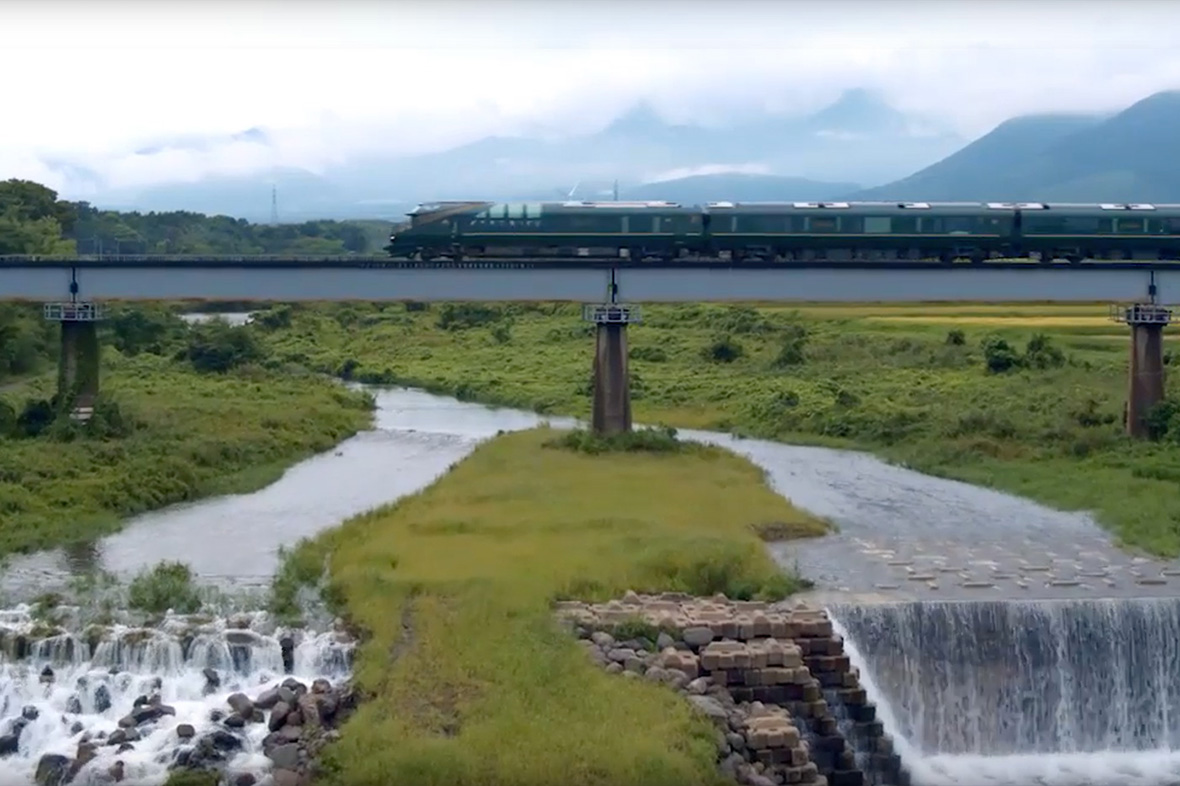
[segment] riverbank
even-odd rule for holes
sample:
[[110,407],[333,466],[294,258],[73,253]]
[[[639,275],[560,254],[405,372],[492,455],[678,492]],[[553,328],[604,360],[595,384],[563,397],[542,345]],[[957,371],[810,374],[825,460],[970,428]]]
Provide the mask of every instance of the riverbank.
[[713,731],[675,694],[652,684],[626,684],[598,671],[574,638],[560,632],[552,616],[552,602],[559,599],[609,600],[629,589],[783,597],[800,585],[773,562],[756,532],[761,528],[783,537],[823,534],[826,523],[796,509],[766,485],[761,470],[731,453],[688,443],[673,451],[591,454],[545,445],[560,433],[539,429],[505,435],[484,443],[428,489],[305,541],[289,556],[274,583],[278,612],[292,613],[297,587],[318,581],[326,565],[331,578],[324,594],[366,637],[357,654],[355,678],[367,698],[326,755],[327,783],[370,784],[406,781],[421,784],[545,783],[560,772],[564,783],[718,784]]
[[[105,420],[101,434],[86,434],[83,428],[3,440],[0,456],[0,509],[4,514],[4,526],[0,530],[0,559],[9,554],[88,540],[120,529],[126,516],[209,495],[250,491],[272,482],[292,463],[328,448],[369,425],[371,418],[369,397],[319,377],[244,368],[222,374],[201,374],[171,359],[146,353],[130,358],[110,349],[104,353],[102,383],[105,399],[115,405],[99,414]],[[37,379],[20,390],[20,397],[2,396],[19,413],[25,396],[49,397],[54,380]]]
[[[645,306],[643,324],[630,328],[633,401],[637,421],[725,431],[789,442],[861,448],[922,471],[1020,494],[1064,510],[1090,510],[1123,542],[1165,556],[1180,555],[1180,452],[1175,445],[1180,423],[1159,443],[1133,444],[1120,433],[1128,351],[1125,327],[1109,322],[1105,305],[958,305],[922,306]],[[282,317],[267,321],[267,342],[278,357],[345,378],[410,385],[479,402],[585,417],[590,411],[592,331],[573,304],[362,305],[281,306]],[[1180,378],[1173,374],[1168,387],[1180,395]]]

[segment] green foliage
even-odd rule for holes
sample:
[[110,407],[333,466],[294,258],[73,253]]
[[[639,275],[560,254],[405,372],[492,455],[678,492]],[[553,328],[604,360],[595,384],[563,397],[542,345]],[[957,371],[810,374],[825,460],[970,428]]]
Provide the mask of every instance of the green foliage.
[[1149,435],[1152,440],[1159,441],[1166,438],[1175,443],[1180,443],[1180,398],[1168,398],[1158,404],[1147,413],[1145,420]]
[[986,369],[990,372],[998,374],[1017,369],[1024,368],[1043,370],[1060,367],[1065,364],[1065,357],[1061,350],[1051,342],[1050,338],[1042,333],[1037,333],[1030,338],[1023,354],[1018,353],[1006,340],[998,336],[989,336],[984,339],[982,345]]
[[790,324],[783,329],[781,340],[780,349],[773,362],[775,368],[785,368],[802,364],[805,360],[804,351],[808,336],[806,328],[798,324]]
[[369,233],[359,222],[318,221],[272,226],[260,225],[226,216],[210,216],[184,211],[156,213],[120,212],[96,209],[84,201],[72,205],[77,215],[76,225],[65,234],[76,242],[78,252],[88,254],[151,254],[308,255],[338,256],[373,252],[373,244]]
[[222,779],[216,771],[183,769],[174,769],[169,773],[169,777],[163,786],[218,786]]
[[498,322],[504,317],[504,312],[499,308],[478,303],[463,303],[459,304],[444,304],[439,310],[437,322],[438,327],[445,330],[465,330]]
[[63,232],[72,229],[76,218],[75,211],[70,203],[58,200],[56,192],[32,181],[12,179],[0,183],[0,254],[68,254],[74,252],[74,244],[62,237]]
[[731,363],[744,355],[744,347],[729,336],[725,336],[715,339],[711,344],[701,349],[701,356],[707,360],[717,363]]
[[257,339],[254,330],[248,325],[234,326],[220,320],[213,320],[206,323],[193,326],[190,332],[184,356],[196,371],[222,373],[262,360],[265,353],[264,347]]
[[57,326],[44,320],[39,307],[30,304],[14,303],[0,303],[0,385],[8,378],[33,373],[44,368],[56,358],[59,350],[60,338]]
[[125,355],[134,355],[145,352],[161,355],[169,354],[189,333],[190,329],[187,323],[172,311],[136,306],[117,309],[110,314],[104,326],[109,332],[111,344]]
[[546,442],[545,447],[566,449],[593,455],[605,453],[624,452],[676,453],[694,447],[694,443],[686,443],[679,440],[675,429],[665,426],[656,428],[641,428],[626,432],[608,435],[597,435],[590,431],[579,429],[566,432],[560,437]]
[[201,606],[201,598],[194,584],[194,577],[190,568],[185,563],[164,561],[148,570],[140,572],[130,583],[128,593],[129,604],[132,608],[151,613],[162,614],[171,609],[176,613],[189,614],[197,612]]
[[[720,305],[650,305],[642,323],[628,328],[632,372],[642,381],[642,395],[633,398],[635,422],[733,432],[754,437],[868,449],[918,469],[1023,494],[1064,509],[1093,511],[1124,540],[1160,553],[1180,554],[1180,456],[1172,439],[1180,428],[1171,424],[1157,443],[1134,443],[1122,434],[1128,351],[1127,328],[1110,322],[1104,306],[968,305],[759,307],[754,321],[746,308]],[[493,404],[586,418],[591,413],[588,387],[594,343],[574,307],[535,303],[532,310],[499,304],[513,319],[511,345],[496,344],[482,330],[442,331],[433,318],[442,306],[425,313],[355,306],[359,321],[344,328],[332,318],[340,306],[309,306],[293,316],[292,328],[270,332],[265,339],[278,357],[299,357],[310,368],[332,374],[349,358],[354,378],[380,374],[388,381]],[[710,349],[725,326],[752,326],[739,335],[744,354],[728,363],[714,362]],[[781,367],[775,359],[805,333],[805,362]],[[1180,398],[1180,375],[1167,377],[1171,398]]]

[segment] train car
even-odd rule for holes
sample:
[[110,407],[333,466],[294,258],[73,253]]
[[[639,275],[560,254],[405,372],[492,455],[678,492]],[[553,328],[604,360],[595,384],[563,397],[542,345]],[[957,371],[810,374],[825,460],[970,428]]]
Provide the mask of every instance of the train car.
[[1037,255],[1044,261],[1063,259],[1075,263],[1085,260],[1180,259],[1180,205],[1155,205],[1147,203],[1120,204],[1108,203],[1099,205],[1065,204],[1044,205],[1042,209],[1022,211],[1020,233],[1023,250]]
[[670,259],[699,244],[702,222],[701,209],[670,202],[566,202],[542,203],[448,202],[420,206],[409,214],[410,222],[391,236],[390,255],[426,260],[440,256],[463,259],[537,257]]
[[709,203],[707,225],[713,248],[734,260],[874,260],[937,259],[948,262],[961,257],[979,261],[1012,254],[1018,238],[1015,231],[1019,211],[1016,206],[987,206],[977,203],[952,203],[898,202],[892,203],[798,202],[790,203]]

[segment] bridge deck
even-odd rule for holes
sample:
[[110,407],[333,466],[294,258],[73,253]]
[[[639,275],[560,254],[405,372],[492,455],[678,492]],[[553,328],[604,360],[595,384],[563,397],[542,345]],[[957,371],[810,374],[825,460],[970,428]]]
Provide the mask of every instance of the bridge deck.
[[241,257],[235,264],[223,259],[90,264],[87,260],[17,263],[0,261],[0,300],[58,300],[69,297],[73,283],[79,299],[154,300],[177,299],[306,301],[325,300],[386,301],[497,300],[601,302],[606,299],[613,279],[620,300],[639,302],[776,301],[790,302],[1039,301],[1144,301],[1154,287],[1158,302],[1180,302],[1180,264],[1164,262],[1093,263],[1073,266],[1018,263],[989,263],[981,265],[814,263],[806,265],[719,266],[715,265],[511,267],[402,264],[350,263],[259,261]]

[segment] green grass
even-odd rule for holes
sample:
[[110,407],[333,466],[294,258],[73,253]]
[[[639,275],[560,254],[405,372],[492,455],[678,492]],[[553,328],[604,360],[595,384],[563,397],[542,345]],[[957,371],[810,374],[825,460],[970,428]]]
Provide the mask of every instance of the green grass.
[[590,455],[547,429],[504,435],[486,443],[429,488],[390,507],[362,515],[301,545],[286,559],[274,585],[277,605],[289,604],[300,583],[315,583],[327,562],[331,579],[324,595],[366,634],[356,662],[356,680],[368,697],[344,727],[342,740],[325,750],[326,783],[353,786],[405,783],[420,786],[529,786],[643,783],[672,786],[719,785],[712,729],[673,691],[650,683],[626,681],[601,672],[553,619],[551,601],[567,597],[603,601],[627,591],[725,592],[732,597],[784,597],[801,585],[773,564],[756,531],[771,521],[793,536],[822,535],[826,524],[796,509],[766,486],[761,470],[730,452],[689,444],[676,451],[618,446],[606,455]]
[[[1127,328],[1106,320],[1107,305],[839,304],[791,307],[696,305],[644,307],[644,323],[630,328],[633,409],[637,422],[726,431],[779,440],[866,449],[921,470],[1022,494],[1060,508],[1090,510],[1125,543],[1167,555],[1180,555],[1180,450],[1175,443],[1135,444],[1121,434],[1128,350]],[[271,329],[265,338],[279,359],[361,380],[412,385],[462,398],[556,414],[590,415],[593,333],[574,304],[363,305],[345,304],[290,308],[290,327]],[[987,372],[982,345],[990,336],[1005,339],[1020,356],[1037,333],[1048,336],[1050,348],[1025,367],[998,374]],[[1168,383],[1173,396],[1180,392],[1175,372]],[[1173,356],[1180,356],[1174,336],[1167,341]],[[1053,347],[1061,351],[1060,365],[1055,365]]]
[[[368,399],[326,379],[245,368],[224,375],[195,373],[182,364],[148,354],[129,359],[109,347],[103,354],[102,388],[134,425],[125,437],[57,439],[50,437],[0,439],[0,556],[90,539],[117,530],[125,516],[208,495],[253,490],[275,480],[292,462],[326,449],[368,425],[372,417]],[[51,395],[53,380],[42,377],[15,394],[0,395],[19,411],[26,395]]]

